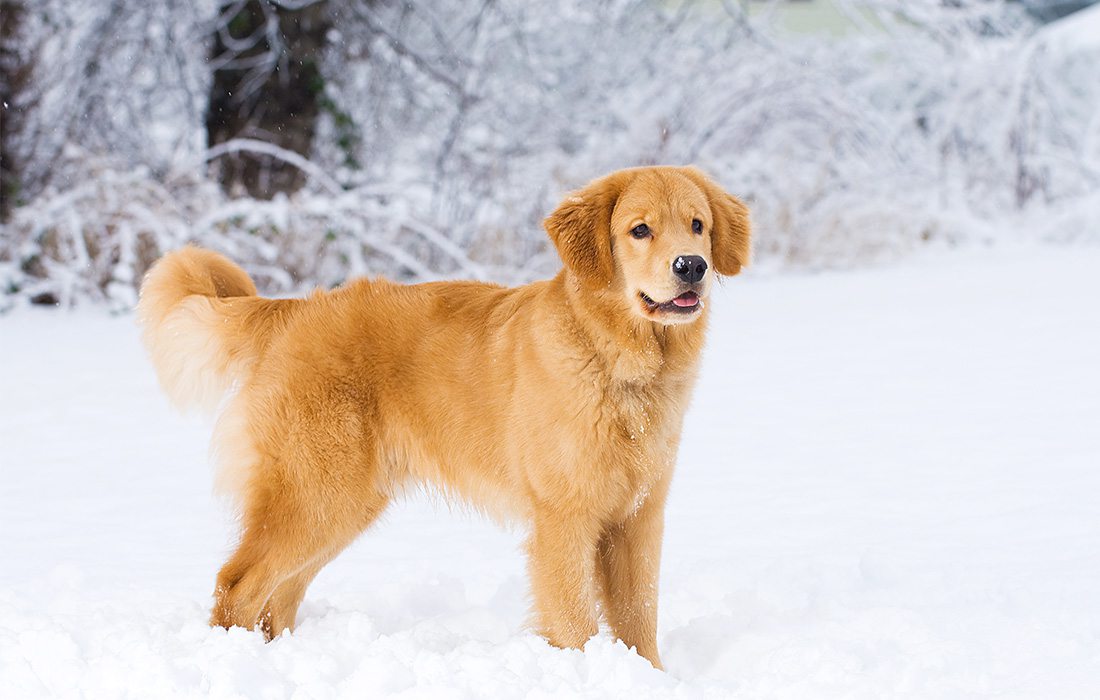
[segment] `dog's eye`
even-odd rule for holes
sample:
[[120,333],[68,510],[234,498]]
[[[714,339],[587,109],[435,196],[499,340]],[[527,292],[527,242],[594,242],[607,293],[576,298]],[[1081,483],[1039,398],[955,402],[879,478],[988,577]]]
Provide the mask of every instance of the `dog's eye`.
[[643,223],[633,228],[630,233],[634,238],[639,239],[647,238],[650,234],[650,230],[648,226]]
[[698,219],[693,219],[691,223],[692,230],[696,233],[701,234],[703,231],[703,226],[702,222]]

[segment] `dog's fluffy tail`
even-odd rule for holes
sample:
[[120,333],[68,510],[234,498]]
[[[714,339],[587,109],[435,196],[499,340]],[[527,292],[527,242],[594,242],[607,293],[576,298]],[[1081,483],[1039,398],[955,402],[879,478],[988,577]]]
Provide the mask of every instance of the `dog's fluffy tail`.
[[194,247],[188,247],[165,256],[152,267],[144,279],[137,308],[145,345],[152,359],[159,381],[172,402],[180,409],[200,408],[213,411],[233,384],[246,378],[267,344],[275,328],[292,301],[259,298],[254,283],[242,269],[220,254]]

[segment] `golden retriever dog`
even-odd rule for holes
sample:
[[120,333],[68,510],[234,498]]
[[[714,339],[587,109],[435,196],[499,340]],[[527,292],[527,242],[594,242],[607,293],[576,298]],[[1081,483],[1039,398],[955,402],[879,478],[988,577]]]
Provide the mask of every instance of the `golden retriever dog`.
[[676,458],[683,417],[698,370],[707,319],[706,301],[718,275],[735,275],[746,264],[751,247],[747,207],[692,167],[644,167],[615,172],[570,195],[544,222],[565,266],[554,278],[514,288],[462,281],[406,285],[366,278],[301,299],[262,299],[247,274],[220,254],[191,247],[164,256],[144,279],[138,309],[145,342],[163,388],[176,405],[221,408],[213,440],[220,485],[236,498],[242,522],[240,545],[217,575],[211,625],[260,628],[268,639],[292,626],[307,587],[320,569],[377,519],[392,499],[410,487],[429,486],[505,521],[525,523],[535,626],[553,646],[580,647],[597,632],[600,613],[616,636],[660,669],[657,645],[657,587],[665,502]]

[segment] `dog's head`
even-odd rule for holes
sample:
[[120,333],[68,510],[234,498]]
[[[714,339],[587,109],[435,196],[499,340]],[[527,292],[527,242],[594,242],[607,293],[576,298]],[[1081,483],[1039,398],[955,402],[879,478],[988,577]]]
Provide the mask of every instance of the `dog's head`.
[[740,200],[722,190],[700,171],[690,167],[644,167],[619,171],[594,181],[568,198],[543,222],[570,275],[574,276],[591,292],[622,294],[632,310],[645,319],[664,324],[690,322],[697,317],[717,275],[736,275],[748,261],[750,250],[750,226],[748,209]]

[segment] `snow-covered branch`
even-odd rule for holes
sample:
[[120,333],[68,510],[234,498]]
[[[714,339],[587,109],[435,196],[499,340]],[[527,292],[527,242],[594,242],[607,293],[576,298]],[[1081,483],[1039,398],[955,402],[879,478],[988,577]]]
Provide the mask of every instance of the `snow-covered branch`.
[[201,161],[210,161],[227,154],[245,152],[266,155],[287,163],[303,171],[316,181],[324,190],[332,194],[338,194],[343,191],[339,184],[325,173],[323,169],[299,154],[271,143],[254,139],[236,138],[221,143],[207,149],[202,156]]

